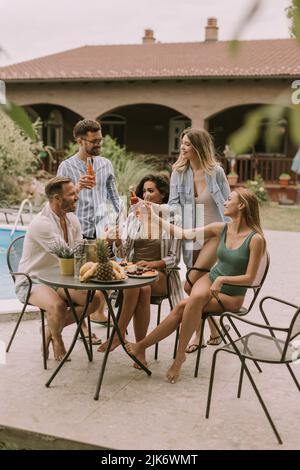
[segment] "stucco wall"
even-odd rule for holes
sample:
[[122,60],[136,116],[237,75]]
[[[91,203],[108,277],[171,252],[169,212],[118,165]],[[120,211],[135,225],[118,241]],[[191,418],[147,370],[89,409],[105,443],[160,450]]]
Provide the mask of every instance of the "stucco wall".
[[40,103],[46,103],[64,106],[86,118],[95,118],[120,106],[145,103],[162,105],[167,106],[189,117],[195,127],[202,127],[207,119],[216,113],[230,107],[242,104],[259,103],[273,103],[277,96],[284,90],[290,87],[289,80],[207,80],[157,81],[107,82],[75,82],[15,83],[7,83],[7,97],[20,105],[30,105]]

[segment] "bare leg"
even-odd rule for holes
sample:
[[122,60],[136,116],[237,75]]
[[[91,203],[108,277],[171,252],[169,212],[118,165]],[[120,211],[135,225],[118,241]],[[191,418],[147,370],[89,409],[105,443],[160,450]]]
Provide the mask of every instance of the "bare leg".
[[[150,321],[150,306],[151,288],[149,285],[144,287],[140,288],[140,293],[136,308],[134,313],[133,320],[133,324],[136,342],[138,342],[145,338],[147,333]],[[138,358],[143,364],[147,366],[145,351],[139,355]],[[140,367],[135,361],[133,365],[136,369],[140,369]]]
[[[210,291],[211,283],[207,274],[195,283],[191,295],[183,313],[178,348],[175,360],[167,373],[167,378],[171,383],[175,383],[179,375],[180,370],[185,358],[185,349],[194,329],[198,324],[203,312],[209,312],[213,311],[218,313],[223,311],[216,299],[212,298]],[[243,301],[243,297],[234,297],[222,294],[220,294],[220,298],[225,308],[232,311],[238,310]]]
[[[124,295],[123,300],[122,309],[118,325],[120,329],[122,336],[125,337],[126,329],[131,319],[134,314],[136,308],[140,293],[140,289],[138,288],[136,289],[130,289],[124,290],[123,295]],[[115,336],[114,340],[111,347],[112,352],[120,343],[119,338]],[[103,343],[98,349],[99,352],[105,352],[108,345],[109,340]]]
[[95,311],[91,313],[90,318],[91,320],[95,320],[101,322],[107,322],[107,318],[104,313],[105,303],[106,305],[105,301],[104,296],[102,292],[98,292],[94,295],[97,296],[99,299],[99,306]]
[[138,343],[127,343],[126,346],[127,351],[132,354],[137,355],[144,353],[145,349],[160,341],[170,335],[178,326],[181,322],[183,311],[188,300],[189,299],[184,299],[178,304],[176,306],[164,320],[148,335],[142,340]]
[[29,300],[31,304],[39,307],[46,311],[47,313],[48,326],[50,331],[50,336],[48,330],[47,335],[48,347],[50,342],[49,336],[51,337],[55,359],[59,361],[62,359],[66,352],[62,338],[61,333],[65,325],[71,323],[71,314],[68,312],[66,303],[55,290],[47,286],[36,286],[31,293]]
[[[217,260],[217,256],[216,254],[219,242],[219,238],[212,238],[205,243],[197,258],[193,267],[200,268],[210,269],[215,264]],[[194,335],[187,347],[187,352],[193,352],[197,350],[197,345],[199,344],[200,334],[200,325],[198,325]],[[205,275],[205,272],[201,273],[202,272],[192,271],[189,277],[193,285],[194,285],[196,281]],[[192,289],[190,285],[186,282],[184,288],[185,292],[190,295]],[[213,323],[209,319],[209,324],[211,328],[211,336],[214,336],[213,331],[214,327]]]

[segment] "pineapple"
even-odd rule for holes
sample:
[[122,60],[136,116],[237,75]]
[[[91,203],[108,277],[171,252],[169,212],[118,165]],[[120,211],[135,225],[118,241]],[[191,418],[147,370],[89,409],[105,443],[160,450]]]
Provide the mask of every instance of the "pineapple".
[[100,280],[106,281],[115,279],[114,271],[113,270],[113,266],[109,259],[109,255],[108,244],[106,240],[104,239],[98,239],[97,242],[97,251],[98,265],[96,275],[97,279]]

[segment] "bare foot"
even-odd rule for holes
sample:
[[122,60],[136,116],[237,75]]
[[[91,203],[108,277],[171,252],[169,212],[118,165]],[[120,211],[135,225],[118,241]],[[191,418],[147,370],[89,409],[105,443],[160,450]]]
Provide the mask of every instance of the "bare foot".
[[[108,340],[101,344],[97,350],[99,352],[100,352],[104,353],[107,349],[108,348],[109,340]],[[120,341],[118,337],[115,337],[113,341],[110,350],[110,352],[117,348],[120,345]]]
[[133,343],[127,342],[125,345],[125,347],[128,353],[135,356],[136,357],[145,357],[145,349],[140,346],[139,343]]
[[58,336],[52,336],[52,340],[54,356],[55,360],[59,362],[63,359],[66,353],[66,350],[61,335],[56,335]]
[[[146,360],[145,353],[146,352],[142,353],[137,356],[136,356],[139,361],[146,367],[148,367],[148,364]],[[134,362],[133,365],[133,367],[140,370],[142,369],[140,365],[138,363]]]
[[180,359],[178,358],[175,359],[172,365],[168,370],[166,374],[167,379],[170,383],[174,384],[177,380],[179,376],[181,367],[186,358],[185,355],[184,357]]

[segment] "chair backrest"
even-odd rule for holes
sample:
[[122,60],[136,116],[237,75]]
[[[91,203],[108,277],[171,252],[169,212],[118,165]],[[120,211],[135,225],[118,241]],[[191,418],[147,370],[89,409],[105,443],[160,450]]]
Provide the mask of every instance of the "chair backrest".
[[290,327],[290,331],[288,337],[290,341],[300,334],[300,305],[293,317],[291,323]]
[[269,269],[270,261],[270,256],[268,252],[266,251],[263,256],[260,263],[259,267],[254,280],[252,284],[254,293],[253,297],[250,304],[248,308],[248,312],[249,312],[253,305],[263,285],[267,275]]
[[[10,273],[19,271],[18,270],[19,264],[22,254],[25,236],[23,235],[12,241],[7,251],[7,256],[6,256],[8,268],[9,268]],[[16,277],[12,275],[14,282]]]

